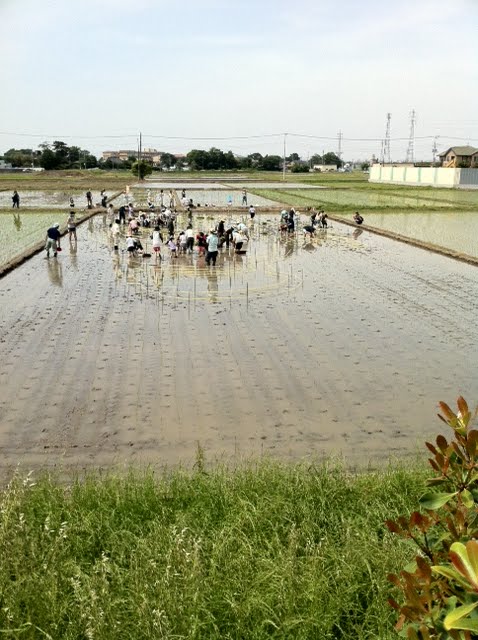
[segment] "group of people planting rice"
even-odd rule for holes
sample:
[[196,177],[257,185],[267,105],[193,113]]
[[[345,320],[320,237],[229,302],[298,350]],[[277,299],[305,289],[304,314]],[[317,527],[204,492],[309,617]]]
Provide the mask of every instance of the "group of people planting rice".
[[147,242],[152,241],[152,248],[156,262],[161,261],[167,251],[171,259],[177,259],[182,256],[192,256],[196,254],[198,258],[204,258],[205,264],[215,266],[218,253],[224,248],[228,249],[232,246],[235,253],[246,254],[249,241],[249,229],[243,221],[227,223],[222,219],[212,228],[207,233],[200,229],[193,229],[193,218],[190,211],[186,223],[183,227],[178,227],[178,219],[177,212],[166,207],[158,213],[153,211],[147,212],[139,211],[136,216],[134,209],[130,204],[127,217],[125,207],[121,206],[117,213],[110,205],[110,214],[112,218],[109,228],[114,251],[119,251],[121,242],[124,242],[124,248],[131,257],[139,256],[150,257],[151,253],[147,249]]
[[[187,214],[187,222],[180,227],[175,198],[173,191],[168,194],[168,206],[161,204],[159,208],[154,205],[150,189],[147,196],[148,210],[136,212],[128,189],[123,193],[124,201],[116,211],[112,203],[108,204],[105,190],[101,192],[101,207],[105,209],[104,222],[109,218],[109,234],[114,251],[126,251],[129,257],[152,257],[147,247],[150,240],[156,264],[164,259],[166,252],[172,260],[184,256],[196,256],[204,261],[206,265],[215,266],[219,252],[232,246],[235,254],[246,254],[250,240],[249,229],[245,222],[220,219],[207,233],[200,228],[194,229],[192,199],[188,200],[184,188],[181,193],[181,199]],[[307,207],[307,215],[311,220],[300,226],[305,238],[312,238],[318,230],[328,229],[328,216],[325,210]],[[300,214],[293,208],[281,210],[278,229],[281,235],[295,234],[299,230]],[[61,235],[59,222],[47,229],[45,249],[48,258],[51,251],[54,257],[61,251],[60,242]],[[76,229],[77,224],[73,198],[70,196],[70,209],[66,227],[70,242],[77,242]],[[256,212],[254,205],[250,205],[249,212],[251,225],[253,225]],[[356,211],[354,217],[355,224],[361,225],[365,219]],[[86,192],[87,208],[91,208],[93,199],[91,191]],[[160,201],[166,202],[162,189]]]

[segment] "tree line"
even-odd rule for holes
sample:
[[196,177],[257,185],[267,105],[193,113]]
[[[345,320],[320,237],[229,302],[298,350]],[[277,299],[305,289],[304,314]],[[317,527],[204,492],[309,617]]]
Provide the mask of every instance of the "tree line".
[[[37,150],[29,149],[10,149],[2,156],[6,162],[11,163],[13,167],[41,167],[47,170],[93,168],[97,167],[107,169],[117,168],[134,170],[137,165],[137,157],[133,155],[123,162],[116,158],[98,159],[90,152],[77,146],[69,146],[60,140],[52,143],[42,143]],[[209,150],[197,149],[190,150],[185,157],[179,157],[167,152],[158,152],[160,159],[159,164],[154,166],[146,159],[142,159],[141,165],[146,165],[146,171],[160,170],[181,169],[186,166],[195,171],[208,170],[246,170],[281,171],[283,167],[283,158],[278,155],[263,155],[257,151],[246,156],[235,156],[231,150],[225,152],[212,146]],[[331,164],[339,167],[343,164],[339,157],[333,152],[329,152],[322,155],[316,154],[305,160],[296,153],[292,153],[286,157],[286,164],[288,169],[294,172],[308,171],[312,166],[322,164]]]
[[61,141],[54,141],[52,144],[48,143],[43,143],[35,150],[28,148],[17,149],[13,148],[8,150],[3,157],[6,162],[11,163],[13,167],[41,167],[48,170],[84,168],[93,168],[98,166],[97,158],[87,150],[81,148],[77,146],[69,146],[65,143]]

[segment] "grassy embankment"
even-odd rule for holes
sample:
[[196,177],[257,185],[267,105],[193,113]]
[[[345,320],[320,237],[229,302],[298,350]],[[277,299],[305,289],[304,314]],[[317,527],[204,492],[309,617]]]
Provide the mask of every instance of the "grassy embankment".
[[413,557],[413,548],[391,537],[383,525],[384,520],[412,510],[424,488],[424,472],[413,468],[391,468],[353,476],[338,465],[288,465],[266,461],[232,470],[222,468],[204,469],[199,456],[196,472],[177,471],[159,478],[150,473],[123,477],[93,476],[66,486],[49,478],[16,480],[1,494],[0,545],[0,629],[7,637],[69,639],[153,638],[238,639],[393,639],[394,614],[386,604],[390,589],[385,575],[402,567]]

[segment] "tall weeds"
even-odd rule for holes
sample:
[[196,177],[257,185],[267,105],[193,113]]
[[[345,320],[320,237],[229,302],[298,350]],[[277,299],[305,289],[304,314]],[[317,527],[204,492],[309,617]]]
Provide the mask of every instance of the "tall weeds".
[[394,540],[382,524],[387,519],[410,510],[424,490],[424,473],[398,468],[352,476],[337,464],[287,466],[266,461],[234,470],[223,468],[176,471],[167,476],[133,472],[125,477],[91,476],[66,486],[47,476],[37,479],[15,477],[0,497],[0,629],[8,637],[35,639],[186,638],[190,639],[329,638],[393,638],[393,614],[387,604],[389,589],[385,576],[401,567],[412,555],[407,542]]

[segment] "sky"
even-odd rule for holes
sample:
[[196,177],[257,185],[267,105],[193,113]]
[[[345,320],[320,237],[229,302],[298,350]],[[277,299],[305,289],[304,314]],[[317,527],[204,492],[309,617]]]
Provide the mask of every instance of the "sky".
[[0,0],[0,154],[11,148],[37,148],[40,143],[62,140],[100,155],[105,150],[136,149],[141,131],[143,147],[178,153],[215,146],[242,155],[254,152],[282,155],[285,136],[287,154],[297,152],[306,160],[311,154],[339,150],[338,132],[342,132],[342,151],[344,160],[364,159],[380,154],[387,113],[391,113],[391,158],[397,162],[406,158],[412,109],[416,112],[414,159],[431,161],[434,135],[439,152],[454,144],[478,146],[478,54],[476,43],[478,0],[4,0]]

